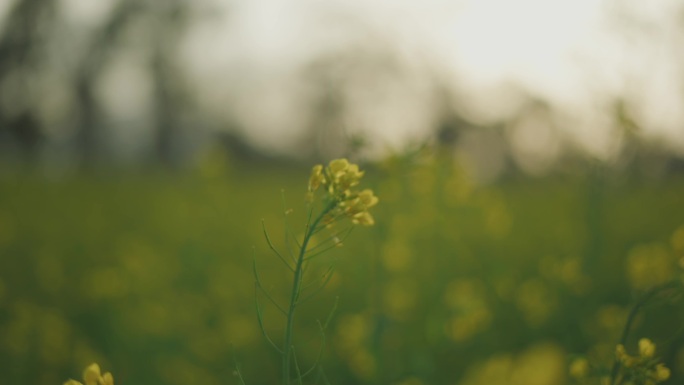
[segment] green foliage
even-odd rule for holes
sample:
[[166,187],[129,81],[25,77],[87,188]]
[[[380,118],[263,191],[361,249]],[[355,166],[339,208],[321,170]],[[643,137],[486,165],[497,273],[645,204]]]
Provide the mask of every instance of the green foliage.
[[[574,353],[586,354],[590,362],[611,362],[632,306],[649,288],[679,277],[678,261],[684,254],[683,180],[624,180],[606,174],[554,176],[541,179],[512,179],[493,186],[477,187],[453,159],[423,153],[408,157],[398,157],[369,168],[364,179],[382,201],[374,210],[375,226],[355,232],[343,248],[321,256],[321,266],[337,265],[327,287],[297,312],[297,364],[308,368],[319,356],[320,330],[316,320],[328,314],[336,296],[340,298],[336,314],[328,327],[327,349],[322,360],[331,384],[563,384],[567,378],[567,362]],[[0,383],[59,385],[93,361],[112,371],[118,384],[238,384],[234,358],[249,384],[279,383],[281,367],[277,354],[264,343],[254,310],[253,247],[262,282],[275,301],[287,303],[289,279],[263,239],[261,219],[274,228],[283,223],[280,189],[294,210],[287,218],[292,223],[306,223],[307,213],[303,208],[308,167],[277,167],[241,168],[179,175],[165,174],[90,176],[53,180],[24,175],[0,179]],[[634,319],[626,350],[634,352],[639,338],[649,338],[658,346],[658,356],[671,371],[670,384],[684,379],[683,308],[678,295],[667,295],[645,306]],[[277,309],[263,305],[264,330],[282,347],[282,328]],[[285,238],[270,231],[274,247],[285,251]],[[325,267],[310,274],[327,274]]]

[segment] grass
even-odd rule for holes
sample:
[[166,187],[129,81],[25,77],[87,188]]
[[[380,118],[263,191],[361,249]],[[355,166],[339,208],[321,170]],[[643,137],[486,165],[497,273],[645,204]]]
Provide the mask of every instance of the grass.
[[[677,260],[684,255],[671,241],[675,230],[684,224],[683,179],[675,177],[657,181],[567,175],[533,179],[519,178],[488,187],[475,187],[455,164],[438,161],[371,167],[366,181],[381,200],[373,213],[377,226],[354,233],[343,249],[325,256],[338,267],[327,288],[297,314],[298,362],[312,364],[318,356],[319,330],[315,320],[327,315],[336,296],[340,298],[336,317],[331,321],[323,364],[332,384],[490,384],[500,371],[503,377],[538,376],[538,384],[563,384],[567,356],[583,352],[609,363],[632,304],[643,290],[638,284],[678,276]],[[282,362],[261,338],[253,303],[252,247],[268,292],[284,304],[291,294],[287,276],[262,239],[261,218],[273,229],[282,228],[281,188],[293,210],[291,223],[306,223],[303,201],[309,167],[263,166],[243,169],[238,167],[174,175],[158,172],[81,176],[52,180],[31,175],[4,176],[0,185],[0,383],[60,384],[94,360],[113,372],[118,384],[238,384],[233,372],[234,353],[249,384],[279,383]],[[646,308],[633,322],[633,338],[625,344],[632,350],[640,337],[651,337],[672,373],[671,384],[684,379],[683,340],[679,330],[683,314],[680,302],[668,301]],[[264,327],[273,337],[282,336],[275,309],[264,308]],[[275,247],[284,246],[284,239],[272,232]],[[649,256],[661,248],[665,257]]]

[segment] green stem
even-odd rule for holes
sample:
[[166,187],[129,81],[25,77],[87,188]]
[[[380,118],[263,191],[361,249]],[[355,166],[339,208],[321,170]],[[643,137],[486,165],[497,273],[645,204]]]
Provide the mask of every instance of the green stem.
[[292,344],[292,339],[295,310],[301,290],[301,286],[303,275],[303,267],[306,251],[310,240],[324,216],[337,205],[337,201],[332,201],[324,208],[315,220],[308,225],[301,245],[295,268],[291,296],[287,316],[287,321],[285,331],[283,348],[282,373],[282,381],[283,385],[290,385],[290,368]]
[[[633,323],[642,307],[646,305],[650,300],[663,291],[677,287],[680,284],[676,281],[672,281],[652,288],[644,294],[641,298],[632,308],[629,313],[618,344],[626,345],[627,339]],[[618,376],[620,370],[621,364],[616,358],[611,371],[610,383],[614,385],[620,385],[621,382]]]

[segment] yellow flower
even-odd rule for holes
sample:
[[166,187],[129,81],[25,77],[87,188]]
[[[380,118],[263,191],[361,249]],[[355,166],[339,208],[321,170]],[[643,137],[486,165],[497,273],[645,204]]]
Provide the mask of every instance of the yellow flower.
[[328,170],[333,178],[336,179],[342,176],[349,166],[348,160],[344,158],[332,160],[329,164]]
[[569,370],[571,376],[578,379],[586,377],[589,372],[589,362],[584,358],[576,358],[571,364]]
[[655,345],[651,340],[646,338],[641,338],[638,343],[640,356],[644,358],[651,358],[654,356],[656,347],[655,346]]
[[114,385],[114,382],[112,374],[109,372],[105,372],[107,373],[104,373],[101,379],[101,385]]
[[621,360],[626,356],[627,356],[626,350],[624,346],[625,345],[619,344],[616,347],[616,357],[620,360]]
[[364,226],[371,226],[374,224],[374,220],[372,216],[366,211],[363,211],[352,216],[352,223],[356,224],[360,224]]
[[370,208],[374,206],[378,203],[379,199],[375,196],[374,195],[373,191],[369,189],[366,189],[361,191],[358,195],[359,200],[363,203],[366,209]]
[[348,183],[348,186],[353,186],[359,183],[360,179],[364,176],[364,172],[359,170],[358,164],[351,164],[347,167],[346,171],[343,175],[343,182]]
[[669,379],[671,373],[670,370],[663,364],[661,363],[656,366],[655,371],[655,377],[657,381],[664,381],[668,379]]
[[326,181],[322,171],[323,171],[323,166],[319,164],[314,166],[310,177],[309,182],[308,191],[313,192],[317,190],[321,184],[325,184]]
[[345,216],[351,219],[352,223],[369,226],[374,224],[374,218],[366,211],[378,203],[378,199],[370,188],[359,191],[352,188],[359,184],[364,172],[360,170],[358,165],[351,163],[345,158],[331,160],[326,168],[319,164],[313,167],[309,181],[306,200],[312,202],[315,197],[314,192],[322,185],[327,192],[327,199],[331,199],[331,206],[322,223],[329,226],[338,219]]
[[360,171],[358,165],[350,163],[346,158],[331,160],[326,170],[331,182],[327,186],[330,194],[341,196],[349,196],[350,194],[349,188],[358,184],[364,172]]
[[86,368],[83,373],[83,378],[86,385],[99,385],[101,377],[101,373],[99,365],[97,363],[93,363]]
[[620,344],[619,343],[616,347],[616,356],[619,361],[626,367],[630,367],[633,366],[635,359],[628,354],[626,352],[624,345]]
[[345,211],[347,214],[352,216],[358,213],[365,211],[369,208],[376,205],[378,202],[378,198],[373,195],[373,190],[367,189],[362,191],[355,197],[346,201],[343,201],[340,205],[345,208]]
[[[86,367],[83,373],[83,378],[86,385],[114,385],[114,382],[112,374],[108,372],[102,374],[99,366],[96,362]],[[78,382],[73,380],[71,380],[63,385],[83,385]]]

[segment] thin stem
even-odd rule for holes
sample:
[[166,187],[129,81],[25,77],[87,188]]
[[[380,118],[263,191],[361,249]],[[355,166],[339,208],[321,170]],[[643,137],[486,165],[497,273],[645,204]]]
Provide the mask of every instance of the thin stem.
[[266,240],[269,247],[278,257],[288,268],[290,271],[294,271],[294,270],[290,264],[278,251],[273,244],[267,231],[265,225],[264,220],[262,220],[262,226],[264,235]]
[[302,379],[303,381],[303,379],[297,359],[295,350],[293,345],[292,349],[293,359],[295,367],[297,373],[297,377],[299,385],[303,385]]
[[284,343],[282,349],[283,354],[282,367],[282,381],[283,385],[290,385],[290,369],[293,327],[295,311],[299,298],[301,288],[303,273],[303,267],[307,246],[312,236],[316,231],[321,221],[328,212],[334,208],[337,202],[332,200],[311,223],[310,215],[304,237],[301,244],[295,268],[291,295],[287,317],[284,339]]
[[[637,303],[632,308],[629,313],[620,339],[619,344],[625,345],[631,329],[632,325],[635,320],[638,313],[652,298],[663,291],[677,287],[678,283],[677,281],[672,281],[659,286],[654,287],[645,293]],[[618,375],[621,365],[618,359],[615,359],[611,372],[611,376],[610,383],[614,385],[619,385],[620,383]]]
[[[256,260],[254,257],[253,262],[253,273],[255,278],[255,282],[256,288],[261,290],[269,301],[284,315],[286,315],[285,310],[275,301],[267,290],[262,286],[260,275],[259,277],[258,270],[256,264]],[[254,296],[258,296],[258,290],[257,289]],[[256,301],[259,297],[255,297]]]
[[324,279],[320,285],[314,291],[310,293],[306,296],[301,299],[300,303],[303,303],[314,297],[317,294],[325,288],[330,281],[332,277],[335,268],[331,268],[328,274],[324,276]]
[[260,329],[265,339],[275,350],[281,354],[284,354],[272,340],[269,336],[265,328],[263,320],[263,316],[261,310],[258,300],[256,297],[258,295],[256,287],[255,285],[255,301],[258,321]]
[[[325,247],[330,247],[329,243],[333,242],[333,245],[336,246],[340,243],[344,242],[354,228],[351,225],[349,228],[335,232],[331,234],[323,241],[307,250],[308,253],[318,252],[321,249]],[[311,259],[311,256],[308,256],[307,259]]]
[[336,297],[335,303],[326,320],[324,324],[317,320],[319,328],[321,335],[321,342],[317,358],[312,367],[300,376],[303,378],[314,372],[316,368],[318,368],[320,364],[323,354],[326,343],[326,336],[325,332],[337,308],[339,300],[339,297]]
[[237,357],[235,352],[235,348],[236,347],[232,346],[233,350],[233,358],[235,369],[235,374],[238,378],[240,382],[240,385],[246,385],[244,378],[242,374],[240,366],[238,360],[237,362]]
[[[320,244],[312,248],[308,251],[309,255],[304,259],[307,261],[313,259],[318,256],[327,252],[328,251],[341,246],[351,232],[351,228],[346,233],[342,239],[337,238],[337,235],[333,235],[324,241]],[[333,244],[330,244],[332,240]],[[320,249],[325,246],[322,250]]]
[[[319,284],[319,280],[314,279],[310,282],[302,287],[302,291],[304,291],[312,287],[317,284]],[[321,276],[321,281],[325,280],[328,274],[334,270],[334,266],[332,264]]]

